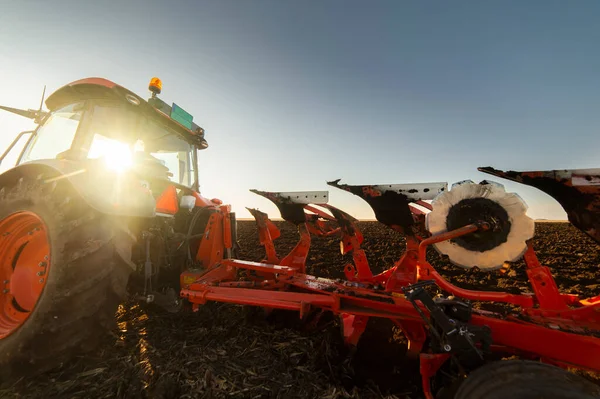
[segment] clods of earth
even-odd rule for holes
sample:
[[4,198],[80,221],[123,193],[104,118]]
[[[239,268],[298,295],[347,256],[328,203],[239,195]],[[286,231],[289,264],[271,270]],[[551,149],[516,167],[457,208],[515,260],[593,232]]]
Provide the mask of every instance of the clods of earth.
[[[261,309],[218,303],[205,304],[197,313],[170,314],[132,302],[121,304],[116,316],[118,328],[108,334],[98,349],[35,378],[24,378],[0,391],[0,398],[291,398],[421,398],[418,363],[405,357],[406,343],[386,320],[371,320],[357,348],[351,351],[343,345],[338,321],[335,317],[322,318],[316,326],[302,323],[293,315],[282,312],[266,316]],[[551,268],[561,292],[589,296],[599,295],[597,272],[600,263],[600,247],[568,223],[537,223],[534,244],[540,261]],[[522,261],[514,264],[508,270],[489,272],[457,268],[432,252],[430,258],[434,266],[447,279],[460,287],[483,290],[503,290],[516,293],[530,291]],[[363,245],[374,273],[390,267],[404,251],[403,236],[376,222],[359,222],[359,226],[365,237]],[[307,264],[308,273],[330,278],[343,278],[343,266],[349,259],[339,253],[339,242],[334,238],[314,238]],[[239,221],[240,258],[259,262],[265,256],[252,221]],[[276,222],[283,235],[275,242],[279,254],[286,254],[297,242],[297,233],[292,225]]]

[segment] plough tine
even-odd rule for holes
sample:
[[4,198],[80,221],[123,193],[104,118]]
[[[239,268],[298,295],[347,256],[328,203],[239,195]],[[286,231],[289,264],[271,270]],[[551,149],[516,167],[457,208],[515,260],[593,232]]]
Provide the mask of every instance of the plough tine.
[[[307,205],[304,208],[304,209],[314,213],[316,215],[317,215],[322,218],[328,220],[335,220],[335,218],[327,214],[319,209],[314,207],[315,206]],[[328,206],[329,205],[321,204],[320,206],[327,208]]]
[[[283,219],[296,225],[306,223],[310,233],[320,236],[330,236],[338,233],[339,230],[327,225],[325,221],[333,221],[335,218],[314,206],[324,207],[328,201],[328,191],[294,192],[267,192],[256,190],[249,190],[272,201],[279,209]],[[311,214],[307,214],[303,211],[313,212]]]
[[360,197],[368,203],[373,210],[378,221],[396,230],[408,235],[413,235],[413,227],[415,223],[409,204],[421,201],[433,199],[436,196],[447,189],[447,183],[393,184],[395,185],[354,185],[340,184],[340,179],[326,183],[334,187],[347,191]]
[[352,252],[354,265],[348,264],[345,268],[345,274],[349,280],[354,280],[357,278],[364,281],[368,281],[372,279],[373,275],[368,262],[365,252],[360,247],[364,239],[362,234],[355,224],[357,219],[335,207],[328,205],[322,205],[331,212],[339,224],[341,232],[341,242],[340,246],[342,254]]
[[307,214],[306,216],[307,220],[306,224],[310,233],[320,237],[327,237],[335,235],[340,233],[340,227],[334,228],[328,223],[335,220],[332,216],[324,220],[320,215],[314,214]]
[[250,208],[246,208],[252,215],[255,219],[258,228],[260,244],[265,247],[266,255],[265,261],[269,263],[278,264],[279,262],[274,245],[273,240],[277,239],[280,235],[280,230],[272,223],[267,214],[256,209]]
[[311,204],[326,204],[328,201],[328,191],[296,192],[268,192],[252,189],[250,191],[266,198],[273,202],[278,208],[283,219],[291,223],[298,225],[307,222],[304,211],[305,206]]
[[[335,219],[338,223],[343,233],[350,235],[356,235],[359,244],[363,243],[363,236],[359,229],[354,225],[358,220],[352,216],[336,207],[327,204],[322,206],[329,210],[332,214]],[[351,248],[346,248],[343,252],[348,253],[353,248],[349,247]]]
[[[335,235],[339,233],[340,231],[339,227],[337,228],[332,227],[328,222],[335,221],[334,217],[315,207],[311,205],[305,205],[304,208],[307,211],[312,212],[312,214],[307,214],[307,225],[311,233],[317,236],[326,237]],[[325,204],[321,204],[320,206],[325,208],[328,206]]]
[[273,223],[269,218],[267,214],[257,209],[251,208],[246,208],[252,215],[255,219],[259,228],[260,229],[264,228],[268,231],[270,236],[273,240],[278,238],[280,235],[280,231]]
[[535,187],[548,194],[560,203],[566,212],[569,220],[573,225],[584,232],[600,244],[600,169],[585,169],[517,172],[496,170],[490,167],[481,167],[477,169],[482,172]]
[[[290,267],[300,272],[304,273],[306,260],[310,248],[311,240],[311,233],[320,236],[333,235],[336,230],[326,226],[320,218],[331,220],[330,216],[310,205],[312,204],[322,206],[328,202],[328,191],[288,192],[268,192],[256,190],[249,190],[252,192],[262,196],[273,202],[278,208],[283,219],[297,226],[300,236],[300,240],[291,252],[277,264]],[[313,211],[313,214],[306,214],[305,210]],[[273,248],[272,256],[275,256]],[[265,246],[268,252],[268,246]],[[268,244],[268,237],[266,240]]]

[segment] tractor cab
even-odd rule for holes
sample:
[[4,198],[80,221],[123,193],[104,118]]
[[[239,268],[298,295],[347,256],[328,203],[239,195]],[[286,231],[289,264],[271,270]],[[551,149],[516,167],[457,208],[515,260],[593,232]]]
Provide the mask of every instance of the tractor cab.
[[[159,201],[169,193],[178,193],[177,205],[183,195],[198,196],[200,202],[207,202],[198,195],[198,167],[197,150],[208,148],[203,129],[193,122],[193,117],[176,104],[168,105],[157,96],[161,92],[162,82],[157,78],[152,79],[149,86],[151,97],[146,101],[132,92],[108,80],[99,78],[89,78],[70,83],[51,94],[45,102],[50,112],[18,110],[6,107],[1,108],[34,119],[39,125],[34,131],[22,133],[6,152],[7,154],[23,135],[30,135],[17,160],[17,165],[23,165],[36,161],[47,160],[64,165],[77,165],[76,170],[62,174],[88,172],[90,180],[99,175],[104,180],[122,180],[124,176],[134,176],[152,191],[153,197]],[[170,203],[175,203],[174,198],[169,198]]]

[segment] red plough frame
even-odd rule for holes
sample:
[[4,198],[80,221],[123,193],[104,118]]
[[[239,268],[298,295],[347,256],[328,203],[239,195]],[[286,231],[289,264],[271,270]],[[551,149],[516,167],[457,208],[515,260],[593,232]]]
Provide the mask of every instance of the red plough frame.
[[[349,191],[363,198],[372,206],[379,221],[406,236],[406,251],[392,267],[382,273],[373,275],[361,246],[363,238],[352,217],[340,210],[327,204],[300,204],[280,197],[275,193],[256,192],[276,203],[285,219],[298,227],[300,239],[295,248],[279,261],[272,241],[279,236],[279,231],[261,211],[251,210],[259,227],[260,241],[266,250],[266,259],[260,263],[231,259],[224,260],[213,268],[200,273],[188,272],[183,274],[181,296],[191,302],[195,309],[208,301],[216,301],[298,311],[302,318],[310,309],[319,308],[341,316],[345,342],[356,345],[370,317],[388,318],[402,330],[409,342],[409,355],[420,356],[424,393],[431,398],[430,379],[445,362],[455,354],[450,344],[450,331],[442,349],[429,347],[424,351],[426,339],[438,327],[429,322],[435,316],[416,295],[421,281],[433,282],[443,291],[463,300],[490,301],[518,306],[519,310],[507,316],[495,313],[473,309],[465,328],[472,332],[471,337],[489,330],[490,351],[518,354],[525,357],[536,358],[558,365],[600,371],[600,340],[590,334],[600,330],[600,297],[585,299],[560,293],[548,268],[540,264],[530,243],[524,258],[533,294],[513,294],[462,289],[446,281],[425,258],[430,245],[488,228],[485,223],[475,223],[446,233],[424,238],[424,211],[413,204],[430,209],[432,205],[423,201],[410,201],[401,195],[378,191],[374,186],[346,186],[333,181],[330,185]],[[321,278],[306,274],[305,263],[310,246],[311,234],[318,236],[339,235],[343,253],[352,253],[353,263],[343,266],[346,280]],[[480,341],[474,347],[483,348]]]

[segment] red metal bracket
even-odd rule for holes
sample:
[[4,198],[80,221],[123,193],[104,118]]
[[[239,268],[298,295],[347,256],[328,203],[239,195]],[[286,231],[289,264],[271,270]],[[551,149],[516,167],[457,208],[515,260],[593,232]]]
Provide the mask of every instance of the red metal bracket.
[[413,358],[418,357],[421,352],[427,337],[422,321],[402,320],[393,320],[394,324],[396,324],[402,331],[408,341],[408,347],[407,356]]
[[448,354],[421,354],[420,357],[420,374],[421,372],[423,391],[426,399],[434,399],[431,389],[430,379],[434,376],[442,365],[449,359],[450,355]]
[[311,240],[310,233],[305,223],[298,225],[298,230],[300,234],[300,240],[296,246],[286,257],[281,260],[280,265],[287,266],[296,270],[301,273],[305,273],[305,265],[308,254],[310,247]]
[[346,313],[342,313],[341,316],[344,342],[348,345],[355,346],[357,345],[360,338],[364,332],[366,328],[369,318],[368,316],[359,316]]
[[561,295],[549,268],[540,264],[530,242],[524,255],[524,259],[527,266],[527,274],[531,285],[535,293],[537,301],[541,309],[564,310],[569,309]]
[[279,259],[277,256],[273,240],[277,239],[280,235],[279,229],[272,223],[267,214],[256,209],[246,208],[254,217],[258,229],[260,244],[265,247],[266,255],[266,259],[263,261],[274,264],[279,264]]

